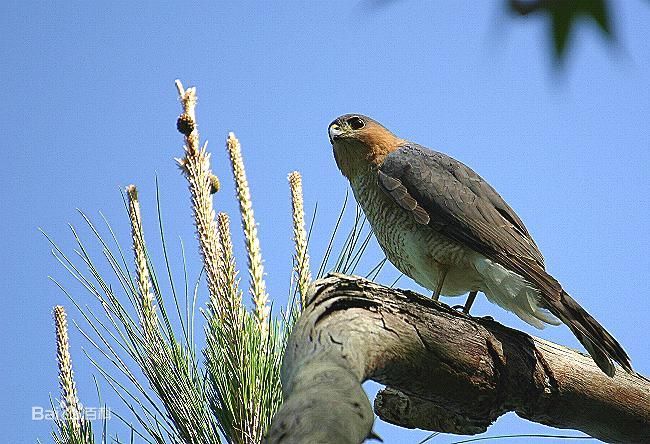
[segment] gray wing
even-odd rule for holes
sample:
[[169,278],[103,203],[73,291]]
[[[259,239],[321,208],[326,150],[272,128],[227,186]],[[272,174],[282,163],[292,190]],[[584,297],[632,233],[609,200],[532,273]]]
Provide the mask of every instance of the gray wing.
[[387,155],[379,170],[379,184],[399,205],[413,213],[416,220],[481,253],[501,263],[505,256],[521,258],[544,268],[544,258],[521,220],[514,211],[490,185],[466,165],[444,154],[410,143]]
[[543,257],[521,220],[492,187],[467,166],[445,155],[410,143],[387,155],[378,172],[378,181],[381,187],[403,208],[413,213],[415,220],[430,227],[467,246],[509,269],[523,276],[541,290],[541,303],[568,326],[606,374],[613,376],[615,371],[611,360],[618,361],[626,371],[633,373],[629,358],[624,350],[612,335],[608,332],[568,294],[564,291],[558,281],[545,271]]

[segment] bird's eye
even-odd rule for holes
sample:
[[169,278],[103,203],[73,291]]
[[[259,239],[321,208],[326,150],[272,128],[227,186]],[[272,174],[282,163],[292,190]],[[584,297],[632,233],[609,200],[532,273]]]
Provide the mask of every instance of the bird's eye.
[[357,130],[362,129],[365,125],[365,124],[364,120],[359,117],[355,116],[348,119],[347,122],[353,130]]

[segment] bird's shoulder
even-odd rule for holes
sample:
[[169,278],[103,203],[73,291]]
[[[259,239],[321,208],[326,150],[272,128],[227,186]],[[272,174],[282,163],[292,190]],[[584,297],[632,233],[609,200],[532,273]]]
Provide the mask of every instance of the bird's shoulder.
[[[503,251],[530,257],[543,266],[543,257],[522,220],[493,187],[470,167],[448,155],[414,143],[406,143],[386,156],[379,168],[380,182],[387,188],[394,187],[393,195],[397,196],[407,193],[402,199],[407,202],[410,198],[429,215],[427,224],[448,233],[459,240],[470,243],[477,249],[496,253]],[[403,191],[398,188],[397,181],[403,186]]]

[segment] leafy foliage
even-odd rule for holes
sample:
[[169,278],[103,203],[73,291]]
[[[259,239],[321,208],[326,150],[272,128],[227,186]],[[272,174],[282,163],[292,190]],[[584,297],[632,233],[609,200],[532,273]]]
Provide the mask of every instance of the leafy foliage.
[[560,62],[564,60],[569,41],[576,24],[581,19],[586,19],[595,22],[603,35],[609,39],[613,39],[613,34],[608,3],[607,0],[538,0],[534,1],[518,0],[508,0],[509,10],[521,16],[527,16],[533,14],[539,14],[547,16],[550,23],[550,36],[556,60]]

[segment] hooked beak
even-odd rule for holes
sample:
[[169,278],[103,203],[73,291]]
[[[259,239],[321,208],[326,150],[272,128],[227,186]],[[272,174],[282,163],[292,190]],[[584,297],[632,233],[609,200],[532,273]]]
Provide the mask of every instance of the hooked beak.
[[334,144],[334,141],[341,138],[343,136],[344,132],[341,126],[338,121],[333,121],[330,125],[328,129],[329,137],[331,143]]

